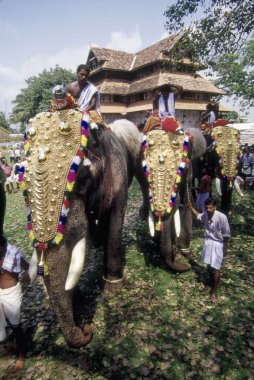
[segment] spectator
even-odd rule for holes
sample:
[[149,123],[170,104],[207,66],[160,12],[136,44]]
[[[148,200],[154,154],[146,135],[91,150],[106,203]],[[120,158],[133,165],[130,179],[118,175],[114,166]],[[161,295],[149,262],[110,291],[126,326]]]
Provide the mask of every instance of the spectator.
[[205,206],[205,201],[209,198],[211,185],[211,178],[206,172],[202,177],[199,184],[199,192],[197,196],[196,205],[197,209],[202,212],[204,212],[206,211]]
[[13,146],[11,146],[8,152],[10,159],[10,163],[15,163],[15,152]]
[[249,148],[248,147],[244,147],[246,148],[243,148],[243,153],[240,158],[240,166],[239,170],[240,172],[240,176],[244,179],[244,183],[243,188],[245,191],[247,187],[247,177],[249,177],[252,175],[253,165],[254,163],[253,156],[250,152]]
[[4,219],[6,207],[6,198],[4,186],[6,179],[6,177],[0,165],[0,237],[3,235],[4,231],[3,232]]
[[17,145],[14,152],[15,154],[15,162],[18,163],[20,161],[21,155],[19,146]]
[[212,284],[210,292],[210,298],[212,299],[217,298],[217,289],[220,281],[221,269],[222,262],[227,253],[228,241],[231,236],[230,229],[227,217],[222,213],[216,210],[216,202],[213,198],[208,198],[205,203],[205,208],[207,210],[203,213],[198,213],[189,202],[189,206],[193,214],[203,223],[205,230],[205,235],[203,245],[202,261],[208,265],[208,269],[211,269],[212,273]]
[[[23,368],[25,361],[25,356],[27,343],[21,324],[20,311],[22,299],[22,294],[21,283],[29,283],[30,279],[27,271],[29,267],[29,264],[23,252],[19,248],[7,242],[3,235],[0,240],[0,341],[7,339],[6,328],[6,319],[10,324],[14,333],[16,341],[17,356],[17,360],[13,371],[13,375],[17,375],[19,371]],[[22,273],[23,269],[26,271]]]

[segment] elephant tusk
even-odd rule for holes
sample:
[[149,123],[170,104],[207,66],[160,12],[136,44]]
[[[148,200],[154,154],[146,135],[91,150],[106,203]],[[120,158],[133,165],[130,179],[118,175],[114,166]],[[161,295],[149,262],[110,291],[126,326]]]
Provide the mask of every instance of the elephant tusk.
[[81,238],[83,239],[79,240],[73,249],[72,254],[69,270],[65,285],[65,290],[70,290],[75,287],[79,279],[84,265],[86,249],[86,242],[85,238]]
[[180,236],[181,229],[181,225],[180,216],[179,210],[178,208],[174,215],[174,221],[175,227],[176,237],[179,238]]
[[237,178],[236,178],[233,183],[236,190],[239,196],[244,197],[244,195],[241,190],[239,184],[237,180]]
[[215,182],[216,186],[216,190],[219,196],[222,196],[221,186],[221,182],[220,178],[216,177]]
[[152,214],[150,210],[149,212],[148,221],[149,229],[151,237],[154,237],[155,233],[154,219]]
[[30,276],[31,283],[35,281],[36,277],[37,277],[38,265],[39,262],[37,252],[35,248],[33,251],[33,253],[30,262],[29,268],[28,270],[29,278]]

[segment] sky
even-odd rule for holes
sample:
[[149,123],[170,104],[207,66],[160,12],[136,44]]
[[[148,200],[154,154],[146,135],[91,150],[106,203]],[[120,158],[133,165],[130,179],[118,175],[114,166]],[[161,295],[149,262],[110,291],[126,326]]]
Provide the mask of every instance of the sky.
[[[168,33],[165,28],[166,19],[164,13],[172,0],[51,0],[0,0],[0,110],[8,115],[13,107],[12,102],[26,85],[25,80],[32,76],[40,73],[45,69],[54,68],[56,65],[74,71],[80,63],[86,63],[87,56],[91,45],[131,52],[137,52],[166,37]],[[229,103],[222,101],[228,108],[237,109]],[[254,121],[254,115],[250,121]]]

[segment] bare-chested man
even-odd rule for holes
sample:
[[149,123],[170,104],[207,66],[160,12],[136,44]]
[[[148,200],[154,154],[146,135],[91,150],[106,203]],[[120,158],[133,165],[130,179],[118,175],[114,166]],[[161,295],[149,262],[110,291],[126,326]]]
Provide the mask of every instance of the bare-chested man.
[[77,69],[77,81],[71,83],[67,85],[67,91],[78,101],[78,105],[81,111],[89,111],[93,110],[99,113],[100,97],[99,90],[91,83],[87,80],[89,76],[90,72],[90,67],[84,64],[80,64]]
[[22,299],[22,289],[19,280],[19,276],[23,270],[25,270],[20,281],[24,283],[29,283],[30,279],[27,271],[29,264],[23,252],[19,248],[14,245],[8,243],[2,235],[0,238],[0,342],[6,340],[6,320],[8,320],[13,330],[16,341],[18,359],[13,370],[12,375],[16,375],[24,365],[25,361],[26,343],[24,332],[23,332],[20,320],[20,310]]

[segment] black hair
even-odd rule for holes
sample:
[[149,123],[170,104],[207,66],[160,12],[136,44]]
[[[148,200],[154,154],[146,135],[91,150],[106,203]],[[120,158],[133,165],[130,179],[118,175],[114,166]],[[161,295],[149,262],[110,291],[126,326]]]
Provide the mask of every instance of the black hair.
[[89,65],[84,64],[80,64],[77,68],[76,72],[78,73],[82,70],[86,70],[88,73],[89,74],[91,70]]
[[211,205],[216,206],[217,204],[216,200],[214,198],[210,197],[205,201],[205,207],[207,205]]

